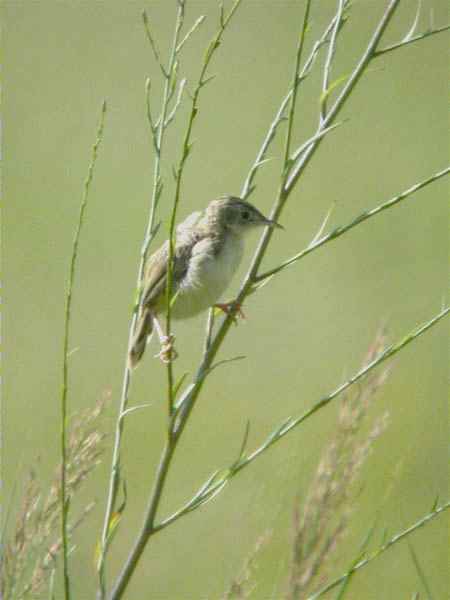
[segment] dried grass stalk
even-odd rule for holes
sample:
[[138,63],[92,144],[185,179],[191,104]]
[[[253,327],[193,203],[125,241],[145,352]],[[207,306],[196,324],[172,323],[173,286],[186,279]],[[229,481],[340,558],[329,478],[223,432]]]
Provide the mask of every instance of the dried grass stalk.
[[[0,571],[1,598],[7,599],[34,597],[43,592],[44,587],[55,567],[55,562],[61,550],[61,540],[58,531],[61,514],[60,493],[60,465],[56,468],[47,494],[37,479],[34,470],[31,470],[25,482],[20,507],[17,511],[14,529],[6,538],[1,558]],[[105,436],[98,428],[98,420],[103,411],[109,394],[105,394],[103,398],[92,408],[82,412],[72,419],[68,443],[66,493],[69,502],[74,498],[90,473],[100,464],[103,451],[103,440]],[[72,535],[75,529],[82,524],[95,505],[90,501],[82,510],[80,515],[69,526],[69,534]]]
[[[307,597],[323,582],[334,554],[347,529],[349,519],[358,490],[357,484],[365,461],[375,441],[387,427],[387,413],[375,421],[365,434],[363,429],[374,395],[385,382],[388,375],[388,368],[368,374],[360,385],[344,396],[340,406],[337,424],[333,439],[325,449],[309,489],[302,510],[297,506],[294,512],[293,527],[293,546],[287,595],[288,600],[300,600]],[[384,333],[380,330],[363,361],[363,366],[368,364],[387,347]]]

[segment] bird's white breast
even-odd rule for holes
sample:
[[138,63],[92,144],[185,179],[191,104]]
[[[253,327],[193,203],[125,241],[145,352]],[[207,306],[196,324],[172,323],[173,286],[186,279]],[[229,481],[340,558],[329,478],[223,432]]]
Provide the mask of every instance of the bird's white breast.
[[203,239],[194,246],[187,273],[180,285],[177,297],[172,312],[174,318],[182,319],[192,316],[216,303],[229,284],[240,262],[243,252],[243,241],[241,237],[230,232],[225,239],[221,249],[217,252],[214,242],[209,238]]

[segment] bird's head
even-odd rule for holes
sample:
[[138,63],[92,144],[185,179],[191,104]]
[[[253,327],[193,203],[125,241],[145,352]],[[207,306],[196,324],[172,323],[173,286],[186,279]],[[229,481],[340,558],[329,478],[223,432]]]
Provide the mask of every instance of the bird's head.
[[207,218],[216,222],[221,226],[236,233],[242,234],[258,226],[265,226],[281,228],[283,227],[276,222],[267,218],[254,206],[248,202],[237,197],[229,196],[225,196],[211,202],[208,206],[207,211]]

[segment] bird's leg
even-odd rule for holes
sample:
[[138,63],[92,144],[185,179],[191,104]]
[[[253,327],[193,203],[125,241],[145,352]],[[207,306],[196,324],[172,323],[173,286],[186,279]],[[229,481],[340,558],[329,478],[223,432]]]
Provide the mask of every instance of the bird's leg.
[[176,359],[178,355],[173,345],[175,337],[173,334],[165,335],[165,334],[158,319],[155,315],[152,315],[153,325],[157,332],[159,338],[161,349],[159,353],[155,356],[160,358],[162,362],[166,364]]
[[236,323],[238,317],[245,320],[245,315],[242,310],[241,304],[234,300],[226,303],[217,303],[213,306],[220,309],[226,314],[231,316]]

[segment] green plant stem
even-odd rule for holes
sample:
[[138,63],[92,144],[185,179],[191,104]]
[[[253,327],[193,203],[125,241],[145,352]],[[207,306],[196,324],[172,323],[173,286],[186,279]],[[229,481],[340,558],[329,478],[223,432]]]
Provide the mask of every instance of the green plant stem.
[[433,594],[432,594],[430,586],[424,571],[421,565],[418,557],[410,540],[408,540],[408,546],[413,563],[418,576],[426,593],[426,600],[434,600]]
[[354,219],[345,225],[336,228],[332,231],[316,240],[303,250],[277,266],[262,273],[255,276],[254,281],[260,282],[276,274],[329,242],[335,240],[360,224],[382,212],[393,207],[419,190],[447,175],[450,173],[450,167],[448,167],[415,184],[403,192],[388,200],[374,208],[359,215]]
[[[267,161],[266,156],[270,145],[275,137],[277,130],[281,123],[285,120],[284,115],[293,93],[292,86],[289,91],[282,101],[278,110],[269,128],[246,179],[241,192],[241,197],[245,199],[250,195],[256,186],[253,182],[260,167]],[[336,22],[337,16],[335,15],[331,20],[319,39],[314,43],[308,58],[299,74],[299,84],[303,81],[311,71],[313,65],[318,55],[320,49],[326,42]],[[348,6],[349,2],[345,2],[345,6]]]
[[374,369],[398,353],[430,329],[437,325],[450,311],[448,306],[431,319],[418,327],[408,334],[398,342],[390,346],[346,381],[330,393],[312,405],[313,406],[296,418],[290,417],[275,429],[262,444],[247,456],[241,457],[233,464],[224,470],[224,474],[221,478],[216,476],[218,472],[209,478],[208,482],[201,487],[199,492],[179,510],[155,525],[154,530],[161,530],[167,526],[213,497],[239,472],[250,465],[255,460],[294,429],[309,419],[325,407],[337,397],[363,378]]
[[322,121],[325,119],[327,110],[327,99],[329,87],[329,82],[332,64],[336,48],[337,38],[340,28],[343,16],[344,6],[344,0],[338,0],[335,23],[332,31],[325,64],[323,71],[322,93],[323,101],[322,99],[320,110],[320,120]]
[[[148,220],[138,267],[137,284],[138,296],[140,294],[149,246],[156,232],[155,227],[155,217],[157,204],[161,193],[161,163],[166,119],[170,97],[170,90],[176,62],[176,49],[179,42],[179,37],[182,24],[184,5],[180,3],[178,7],[171,52],[168,63],[167,71],[162,69],[165,75],[165,82],[158,127],[156,132],[154,131],[150,111],[148,116],[155,149],[155,157],[153,183]],[[130,325],[119,409],[116,424],[108,493],[102,532],[100,554],[97,565],[99,580],[98,598],[102,599],[105,595],[105,560],[108,547],[109,528],[115,507],[118,493],[120,478],[121,446],[124,427],[124,420],[123,416],[127,410],[131,375],[128,358],[129,349],[132,343],[138,318],[139,302],[135,303]],[[148,23],[144,17],[147,35],[149,31]],[[150,91],[147,85],[147,96]],[[149,104],[147,100],[147,106],[149,112]]]
[[408,528],[398,533],[364,559],[360,560],[348,571],[344,574],[330,582],[313,595],[309,596],[307,600],[315,600],[320,597],[346,580],[349,576],[365,567],[396,544],[410,535],[418,529],[422,527],[445,511],[450,508],[450,501],[449,501],[424,516]]
[[[319,120],[318,133],[331,125],[344,105],[347,99],[366,70],[372,59],[374,58],[377,47],[384,32],[398,7],[399,0],[390,0],[366,49],[343,89],[336,99],[324,118]],[[285,189],[287,195],[292,190],[314,154],[320,145],[323,138],[318,137],[305,152],[300,160],[292,169],[286,180]]]
[[288,118],[288,123],[285,143],[284,162],[284,167],[285,169],[288,165],[291,148],[291,142],[293,130],[295,113],[297,104],[297,99],[300,80],[299,75],[301,62],[306,34],[309,22],[309,16],[311,4],[311,0],[307,0],[301,29],[296,54],[296,55],[292,85],[291,84],[292,98],[290,104]]
[[424,39],[431,36],[450,30],[450,24],[430,30],[417,35],[410,38],[385,47],[379,49],[375,52],[375,56],[378,57],[385,54],[404,46],[411,44]]
[[66,488],[67,464],[67,400],[69,385],[68,358],[70,335],[70,327],[73,293],[78,255],[79,241],[88,201],[89,194],[99,147],[103,137],[104,123],[106,112],[106,100],[102,106],[100,120],[97,131],[97,135],[92,151],[92,155],[84,185],[84,189],[76,228],[73,241],[66,297],[64,323],[63,346],[63,372],[61,396],[61,420],[60,441],[61,463],[61,527],[62,561],[64,599],[70,600],[71,595],[68,558],[68,523],[69,501]]
[[[285,111],[292,94],[291,89],[283,100],[269,129],[246,179],[241,194],[242,198],[247,198],[255,188],[254,181],[256,175],[259,169],[266,161],[266,156],[270,145],[275,137],[277,129],[284,120]],[[377,48],[372,54],[372,59],[376,59],[385,54],[426,38],[446,31],[450,29],[450,25],[445,25],[401,41],[381,49]],[[338,15],[334,15],[321,37],[316,41],[306,62],[299,76],[301,82],[308,75],[317,57],[318,53],[321,48],[327,41],[331,33],[334,29]],[[323,132],[326,127],[322,122],[322,127],[312,136],[312,140],[308,143],[308,148],[302,148],[302,152],[308,149],[316,137],[323,137]],[[344,10],[349,7],[350,2],[346,1],[343,6]],[[341,18],[341,24],[345,21]]]
[[387,348],[371,362],[342,384],[332,392],[317,402],[309,409],[297,418],[290,418],[269,436],[268,440],[247,457],[243,459],[235,466],[235,470],[238,471],[251,462],[273,444],[283,437],[292,430],[307,420],[330,403],[335,398],[364,377],[372,370],[380,365],[388,359],[392,357],[438,323],[438,322],[449,314],[450,308],[448,306],[434,317],[405,336],[403,339]]

